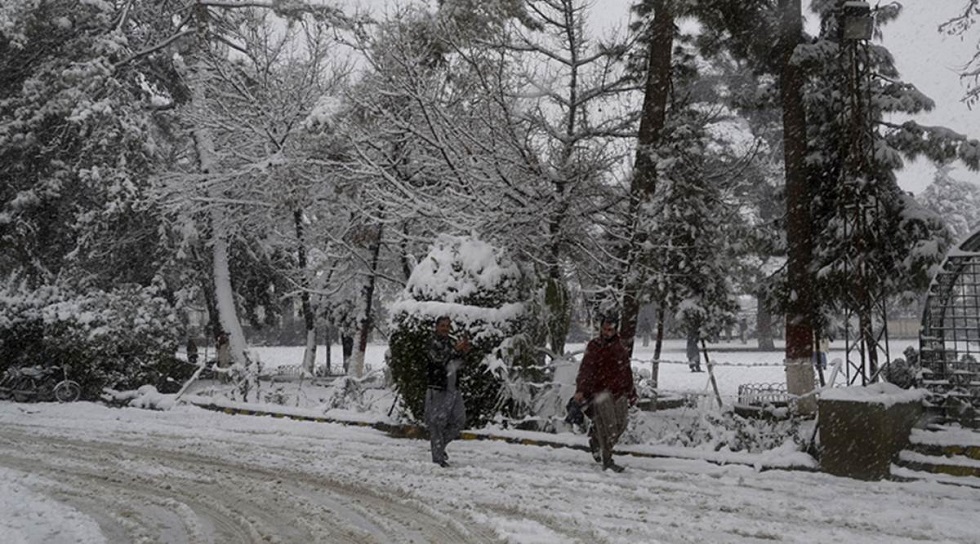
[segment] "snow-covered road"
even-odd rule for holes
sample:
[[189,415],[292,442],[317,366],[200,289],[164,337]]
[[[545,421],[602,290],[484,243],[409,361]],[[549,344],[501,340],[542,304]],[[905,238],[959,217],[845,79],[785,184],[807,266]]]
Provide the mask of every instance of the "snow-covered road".
[[604,473],[581,451],[481,441],[455,442],[449,448],[451,468],[445,470],[429,462],[426,441],[394,439],[371,429],[261,417],[233,416],[185,406],[166,412],[109,408],[93,403],[22,405],[0,402],[0,533],[5,543],[114,542],[285,542],[713,542],[935,542],[980,543],[980,489],[923,482],[862,482],[815,473],[779,471],[757,472],[747,466],[719,466],[696,460],[624,458],[628,470],[622,474]]

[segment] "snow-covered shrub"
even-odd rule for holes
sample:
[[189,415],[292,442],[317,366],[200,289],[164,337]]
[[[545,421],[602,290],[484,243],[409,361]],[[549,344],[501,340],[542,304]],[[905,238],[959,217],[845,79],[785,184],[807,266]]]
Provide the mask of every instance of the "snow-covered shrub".
[[322,405],[325,409],[342,409],[362,412],[368,409],[364,400],[365,384],[377,380],[377,374],[370,374],[362,378],[357,378],[346,376],[338,378],[331,383],[324,397],[321,401]]
[[652,371],[647,368],[642,368],[634,371],[634,384],[638,399],[642,400],[651,399],[656,400],[657,396],[657,384],[652,375]]
[[180,322],[173,308],[155,287],[122,286],[111,292],[90,290],[81,294],[65,288],[49,286],[31,290],[16,282],[8,282],[0,293],[0,366],[68,365],[70,377],[82,385],[84,398],[96,398],[104,387],[132,389],[149,384],[164,392],[175,392],[195,368],[174,357],[182,334]]
[[[798,419],[774,420],[747,418],[738,415],[731,411],[706,411],[685,409],[682,413],[689,414],[689,418],[679,419],[673,418],[675,425],[669,428],[641,428],[650,421],[639,418],[631,418],[630,427],[623,437],[623,443],[650,443],[718,451],[740,451],[755,453],[784,447],[789,443],[795,443],[801,450],[805,440],[800,431],[801,423]],[[669,419],[655,415],[648,419],[654,421]]]
[[915,385],[918,369],[909,364],[904,358],[897,358],[886,364],[884,369],[882,369],[882,375],[885,380],[904,389],[909,389]]
[[125,405],[137,408],[166,411],[172,409],[176,403],[176,395],[172,394],[166,394],[160,393],[153,385],[144,385],[136,390],[122,391],[118,391],[110,389],[105,389],[101,395],[102,400],[114,405]]
[[465,334],[470,338],[472,349],[465,357],[459,376],[460,387],[467,404],[468,426],[482,426],[500,412],[508,416],[514,415],[520,402],[507,392],[513,390],[504,386],[518,376],[532,380],[539,363],[531,341],[539,327],[531,286],[527,275],[502,251],[474,238],[445,235],[436,239],[427,256],[418,263],[399,298],[391,307],[390,367],[392,380],[410,417],[420,421],[424,416],[424,399],[427,386],[426,354],[437,317],[445,315],[453,321],[455,337]]
[[293,395],[290,395],[282,385],[278,385],[273,387],[270,391],[265,392],[263,396],[264,402],[268,404],[273,404],[283,406],[290,405],[293,401]]

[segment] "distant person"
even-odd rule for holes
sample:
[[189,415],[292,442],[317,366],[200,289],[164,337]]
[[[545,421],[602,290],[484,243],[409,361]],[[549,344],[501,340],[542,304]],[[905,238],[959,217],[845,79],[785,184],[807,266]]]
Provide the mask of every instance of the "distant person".
[[199,357],[197,344],[192,336],[189,336],[186,345],[186,349],[187,359],[190,364],[195,365],[197,364]]
[[830,340],[825,336],[817,336],[817,342],[816,344],[817,348],[814,353],[815,365],[819,370],[826,370],[827,368],[828,357],[830,348]]
[[216,341],[217,363],[219,368],[228,368],[231,364],[230,341],[229,334],[223,331],[216,336]]
[[427,378],[428,386],[425,398],[425,420],[429,435],[432,461],[442,467],[449,467],[446,451],[447,444],[458,437],[466,421],[465,405],[461,393],[458,389],[458,370],[463,362],[461,356],[467,353],[471,348],[469,341],[465,337],[455,342],[450,336],[451,322],[449,316],[441,316],[436,320],[434,333],[430,341],[427,353]]
[[609,469],[615,472],[622,472],[625,468],[613,462],[612,456],[613,450],[621,435],[627,428],[629,409],[637,399],[628,352],[620,340],[617,329],[618,323],[614,317],[606,316],[601,323],[599,336],[588,343],[576,380],[576,392],[573,399],[581,405],[587,405],[585,412],[592,421],[589,433],[589,444],[594,460],[602,464],[603,470]]
[[686,352],[687,358],[691,372],[702,372],[700,361],[700,350],[698,344],[699,336],[697,328],[692,327],[687,331]]

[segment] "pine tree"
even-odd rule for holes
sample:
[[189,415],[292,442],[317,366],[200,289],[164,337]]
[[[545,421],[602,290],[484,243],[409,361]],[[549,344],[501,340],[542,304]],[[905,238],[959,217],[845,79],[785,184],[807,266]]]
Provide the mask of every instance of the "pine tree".
[[933,181],[921,194],[917,196],[916,200],[942,220],[950,232],[951,239],[957,243],[963,241],[980,227],[980,187],[973,183],[958,180],[953,175],[952,168],[947,165],[937,168]]
[[109,288],[118,283],[149,284],[167,258],[158,236],[159,212],[148,200],[149,176],[158,157],[150,116],[139,87],[140,74],[118,65],[128,54],[126,29],[113,25],[117,13],[109,4],[86,4],[62,0],[42,3],[20,2],[3,11],[11,20],[0,28],[0,244],[0,276],[16,273],[36,286],[68,281],[82,288]]

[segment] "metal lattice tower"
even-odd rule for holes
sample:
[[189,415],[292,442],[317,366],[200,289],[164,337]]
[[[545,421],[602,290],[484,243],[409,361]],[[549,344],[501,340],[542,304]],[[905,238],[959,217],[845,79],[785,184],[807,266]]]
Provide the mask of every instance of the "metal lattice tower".
[[878,196],[881,188],[874,176],[874,149],[875,143],[874,120],[871,105],[871,73],[868,63],[870,53],[867,40],[845,39],[840,40],[842,67],[845,74],[843,93],[842,124],[846,129],[846,135],[842,140],[844,161],[841,173],[839,211],[843,224],[845,262],[843,268],[847,282],[844,308],[845,314],[845,374],[848,385],[864,385],[876,381],[879,370],[889,361],[887,326],[887,301],[886,282],[868,261],[874,247],[880,247],[884,240],[880,226],[885,212]]

